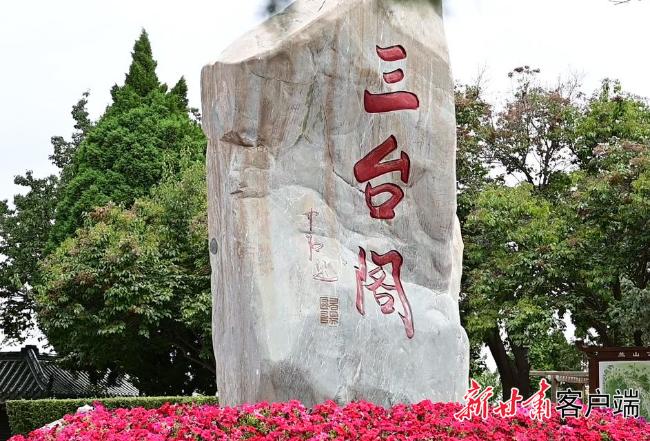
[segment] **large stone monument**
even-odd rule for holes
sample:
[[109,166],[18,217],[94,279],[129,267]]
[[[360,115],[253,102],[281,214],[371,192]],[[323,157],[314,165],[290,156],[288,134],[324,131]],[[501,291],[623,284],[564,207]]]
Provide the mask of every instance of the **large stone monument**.
[[363,398],[385,406],[400,402],[461,400],[468,383],[468,341],[459,319],[458,299],[463,245],[456,216],[454,98],[440,4],[430,0],[299,0],[236,42],[202,72],[203,125],[209,138],[208,163],[210,236],[213,301],[213,333],[220,401],[225,404],[301,399],[307,406],[330,398],[342,402]]

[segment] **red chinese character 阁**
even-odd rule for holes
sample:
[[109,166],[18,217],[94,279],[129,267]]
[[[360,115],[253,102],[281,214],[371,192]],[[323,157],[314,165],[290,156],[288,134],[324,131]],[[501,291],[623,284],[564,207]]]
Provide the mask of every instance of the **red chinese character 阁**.
[[[405,183],[408,183],[410,175],[410,158],[405,152],[401,152],[400,159],[386,161],[382,162],[388,155],[397,149],[397,140],[392,134],[388,139],[374,149],[354,165],[354,174],[357,181],[361,183],[366,182],[385,174],[399,171],[401,180]],[[404,196],[404,192],[397,184],[387,183],[374,187],[368,183],[364,191],[367,205],[370,210],[371,217],[378,219],[393,219],[395,216],[395,208],[402,200]],[[372,199],[376,196],[387,193],[391,196],[379,205],[374,205]]]
[[[414,338],[414,327],[411,307],[401,282],[401,267],[403,259],[400,253],[394,250],[382,255],[371,250],[371,260],[377,267],[369,271],[366,262],[367,258],[366,251],[360,247],[359,256],[359,264],[356,268],[357,287],[356,298],[356,306],[359,313],[365,316],[365,289],[370,290],[382,313],[386,315],[393,314],[398,306],[398,314],[402,321],[408,338]],[[388,278],[388,273],[383,269],[386,265],[391,265],[390,275],[392,279],[392,284]],[[399,301],[399,305],[395,304],[395,292]]]

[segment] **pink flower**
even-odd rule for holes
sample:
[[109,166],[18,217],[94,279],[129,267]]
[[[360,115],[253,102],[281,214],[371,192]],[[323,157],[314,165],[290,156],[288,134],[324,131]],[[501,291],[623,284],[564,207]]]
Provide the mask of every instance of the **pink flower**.
[[551,417],[542,421],[534,420],[522,409],[512,418],[500,418],[490,415],[486,419],[474,418],[460,422],[453,417],[461,408],[460,404],[423,402],[412,405],[399,405],[386,409],[364,401],[354,402],[342,407],[330,400],[308,409],[298,401],[281,403],[260,403],[231,408],[208,405],[167,405],[151,410],[141,408],[108,410],[98,404],[91,413],[66,416],[62,425],[49,429],[39,429],[26,436],[15,436],[10,441],[125,441],[202,440],[206,441],[237,440],[261,441],[282,440],[288,441],[299,440],[346,440],[375,441],[428,440],[432,439],[444,441],[463,440],[467,441],[494,440],[541,441],[562,439],[568,441],[599,441],[606,439],[613,441],[650,441],[650,424],[641,419],[628,419],[612,416],[611,412],[596,412],[589,418],[569,418],[564,424],[554,410]]

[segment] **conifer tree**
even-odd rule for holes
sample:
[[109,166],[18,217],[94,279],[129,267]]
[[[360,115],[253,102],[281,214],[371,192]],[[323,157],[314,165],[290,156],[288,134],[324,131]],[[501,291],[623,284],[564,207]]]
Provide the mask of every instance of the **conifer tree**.
[[39,325],[56,351],[65,358],[70,368],[87,371],[96,379],[107,373],[113,375],[128,374],[142,392],[148,394],[189,394],[196,391],[211,393],[216,389],[210,329],[210,276],[208,256],[205,245],[207,234],[207,205],[204,157],[206,143],[194,110],[188,108],[187,83],[183,77],[170,89],[159,81],[147,34],[144,30],[134,45],[131,64],[123,85],[111,88],[112,102],[95,124],[86,124],[80,112],[79,125],[86,135],[76,149],[59,148],[58,158],[65,166],[48,254],[41,262],[42,277],[36,291]]
[[155,71],[156,65],[147,33],[143,31],[134,46],[131,65],[123,86],[115,85],[111,91],[113,101],[104,114],[89,131],[70,161],[70,173],[61,189],[50,244],[51,251],[68,237],[73,237],[76,229],[83,225],[85,215],[97,207],[112,203],[128,208],[139,197],[145,196],[153,186],[160,182],[164,171],[178,172],[182,156],[200,160],[204,157],[206,142],[198,122],[190,117],[187,98],[187,86],[183,77],[169,93],[166,85],[160,83]]
[[145,97],[151,92],[159,88],[161,85],[155,71],[157,63],[153,58],[150,41],[147,33],[143,30],[139,38],[136,42],[132,54],[132,63],[126,76],[125,85],[132,88],[139,96]]

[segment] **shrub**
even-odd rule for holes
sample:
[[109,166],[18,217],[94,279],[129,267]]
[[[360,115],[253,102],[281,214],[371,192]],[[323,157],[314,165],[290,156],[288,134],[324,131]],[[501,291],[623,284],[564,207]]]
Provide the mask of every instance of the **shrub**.
[[79,407],[98,402],[107,409],[125,408],[130,409],[134,408],[157,409],[166,403],[183,404],[217,404],[217,398],[210,396],[187,397],[179,396],[171,396],[169,397],[128,397],[106,398],[70,399],[13,400],[6,403],[9,422],[13,434],[26,434],[45,425],[62,418],[65,414],[74,414]]

